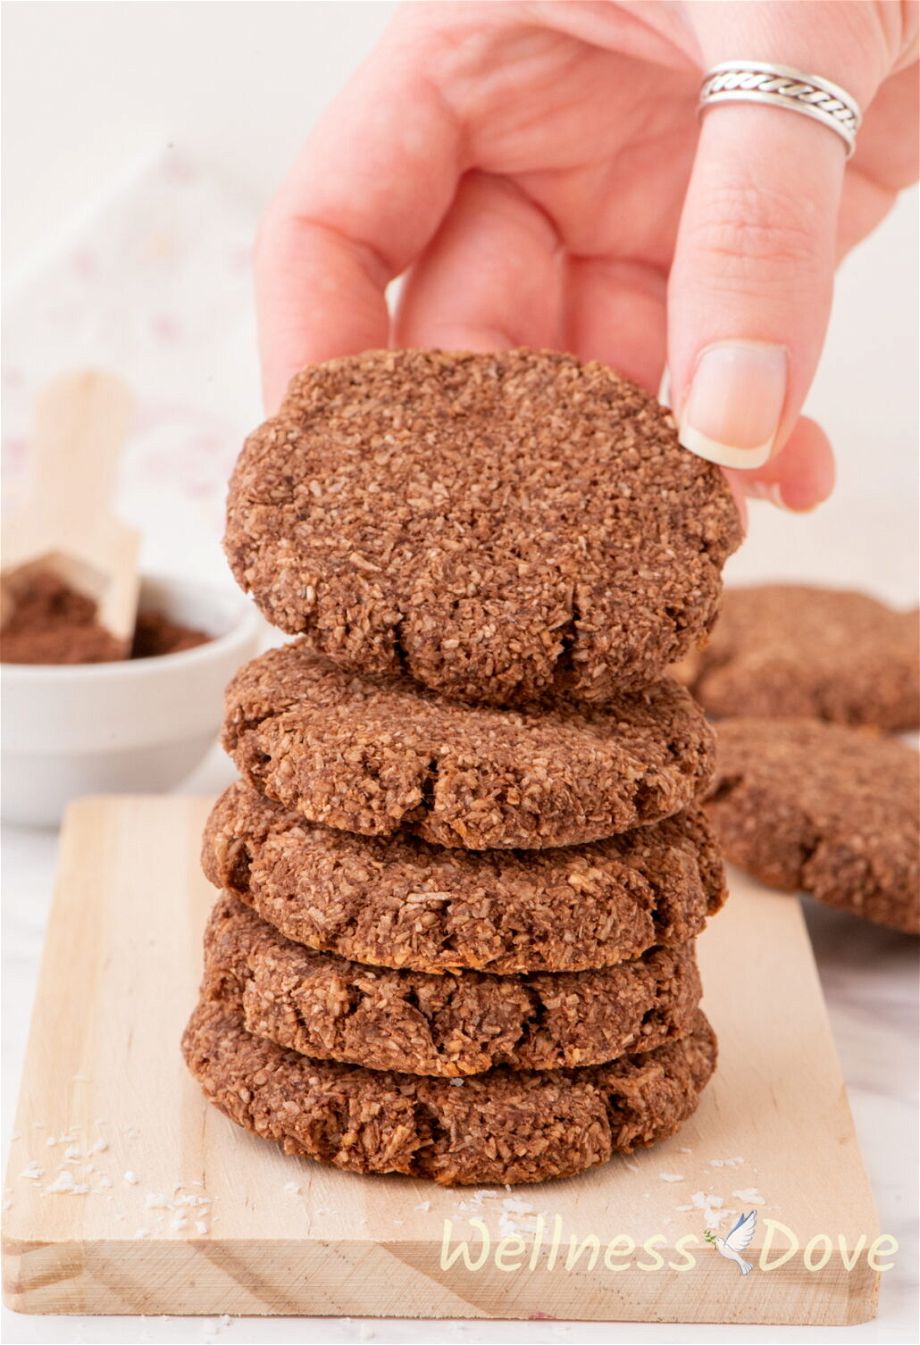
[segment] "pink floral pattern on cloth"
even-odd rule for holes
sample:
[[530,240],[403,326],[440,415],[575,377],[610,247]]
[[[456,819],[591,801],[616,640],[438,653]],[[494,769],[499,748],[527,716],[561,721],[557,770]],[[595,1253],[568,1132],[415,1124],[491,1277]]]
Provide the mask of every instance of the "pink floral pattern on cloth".
[[3,467],[7,507],[14,507],[27,490],[29,437],[36,395],[43,384],[62,371],[91,366],[110,370],[128,382],[137,400],[136,417],[123,456],[118,511],[145,534],[142,562],[149,569],[189,570],[227,577],[217,544],[222,530],[226,482],[244,435],[261,417],[249,254],[257,213],[256,204],[238,196],[211,173],[181,160],[171,151],[144,165],[91,215],[62,233],[59,251],[8,282],[4,313],[5,341],[2,376],[4,402]]

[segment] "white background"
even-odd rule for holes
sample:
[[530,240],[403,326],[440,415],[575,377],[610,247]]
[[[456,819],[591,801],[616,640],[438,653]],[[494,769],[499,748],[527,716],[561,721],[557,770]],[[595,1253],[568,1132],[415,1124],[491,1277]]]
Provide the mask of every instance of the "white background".
[[[4,280],[12,285],[56,252],[66,225],[104,196],[143,159],[170,146],[218,173],[256,208],[265,201],[318,113],[383,28],[393,8],[389,3],[6,3],[3,18]],[[912,191],[878,231],[842,268],[825,359],[806,409],[830,430],[840,460],[840,484],[834,500],[807,518],[786,516],[768,506],[755,506],[748,543],[730,565],[733,578],[784,576],[865,587],[900,603],[917,601],[917,194]],[[913,961],[883,939],[821,911],[810,918],[837,1039],[885,1228],[914,1211],[898,1208],[910,1187],[911,1117],[909,1094],[886,1100],[883,1081],[912,1075]],[[385,1324],[95,1322],[14,1318],[5,1313],[6,1340],[372,1339],[561,1340],[714,1339],[712,1330],[545,1326],[400,1326]],[[9,849],[18,858],[14,885],[6,868],[5,921],[27,899],[35,905],[26,915],[36,947],[48,898],[53,850],[38,851],[23,837],[11,836]],[[828,1334],[828,1338],[907,1340],[912,1302],[905,1283],[898,1294],[886,1285],[882,1318],[876,1326]],[[13,968],[16,991],[7,1043],[19,1057],[34,966]],[[255,348],[247,350],[238,378],[251,391],[251,418],[257,418]],[[744,1338],[819,1339],[818,1333],[744,1332]],[[865,939],[865,963],[847,943],[851,933]]]
[[[141,3],[17,3],[4,5],[3,116],[4,188],[3,196],[4,264],[8,280],[54,246],[63,221],[91,205],[144,156],[169,144],[214,168],[257,203],[266,201],[322,107],[372,46],[395,7],[388,3]],[[830,430],[841,462],[837,498],[809,519],[785,518],[768,506],[754,510],[749,544],[733,564],[734,577],[783,574],[872,587],[903,603],[915,600],[917,539],[917,194],[914,190],[842,269],[824,363],[806,408]]]

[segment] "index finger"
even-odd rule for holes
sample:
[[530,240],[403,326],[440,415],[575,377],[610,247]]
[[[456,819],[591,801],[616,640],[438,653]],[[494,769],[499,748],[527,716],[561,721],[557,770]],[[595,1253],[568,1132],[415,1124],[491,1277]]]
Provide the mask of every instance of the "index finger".
[[461,126],[427,72],[422,34],[396,25],[327,109],[265,214],[255,249],[256,295],[264,395],[268,410],[276,409],[291,376],[308,363],[388,345],[389,322],[385,286],[424,250],[450,205],[461,170]]

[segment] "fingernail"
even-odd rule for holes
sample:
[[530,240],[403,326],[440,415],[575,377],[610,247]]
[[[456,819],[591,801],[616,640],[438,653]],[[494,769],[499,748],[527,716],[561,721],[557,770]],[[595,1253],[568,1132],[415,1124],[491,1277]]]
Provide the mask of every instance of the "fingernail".
[[658,400],[662,405],[671,406],[671,384],[670,371],[667,363],[662,372],[661,382],[658,394]]
[[778,482],[770,483],[755,481],[746,487],[746,493],[750,498],[768,501],[777,507],[795,514],[811,513],[817,506],[818,502],[810,499],[807,504],[790,503],[784,494],[782,485]]
[[787,374],[787,353],[784,347],[757,342],[724,342],[708,347],[701,353],[680,418],[679,438],[683,446],[700,457],[723,466],[739,469],[753,469],[761,466],[769,459],[777,435],[785,401]]
[[753,499],[768,501],[777,507],[794,513],[784,500],[780,484],[755,481],[746,487],[746,494]]

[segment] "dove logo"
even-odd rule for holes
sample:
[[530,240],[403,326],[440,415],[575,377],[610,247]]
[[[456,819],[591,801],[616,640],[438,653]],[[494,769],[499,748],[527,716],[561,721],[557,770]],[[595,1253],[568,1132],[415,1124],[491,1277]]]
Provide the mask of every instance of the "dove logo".
[[757,1210],[752,1210],[748,1214],[742,1213],[726,1237],[717,1236],[712,1229],[705,1229],[704,1237],[722,1256],[737,1263],[742,1276],[747,1276],[753,1268],[753,1264],[740,1254],[748,1249],[755,1233],[757,1220]]

